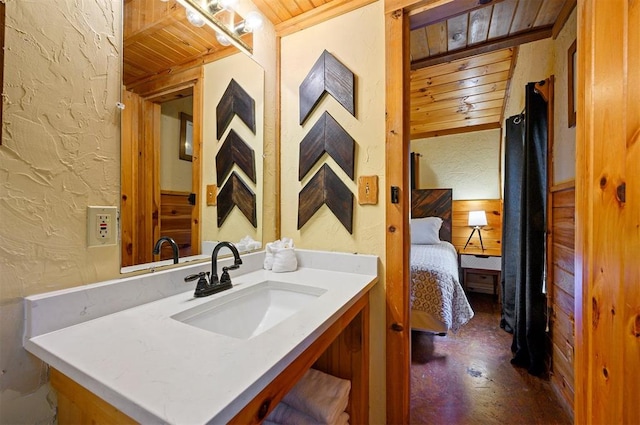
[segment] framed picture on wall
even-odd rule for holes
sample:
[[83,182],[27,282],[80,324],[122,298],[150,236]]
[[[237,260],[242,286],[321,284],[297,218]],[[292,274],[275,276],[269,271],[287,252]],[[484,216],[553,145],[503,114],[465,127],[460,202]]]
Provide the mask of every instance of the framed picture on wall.
[[180,126],[179,157],[181,160],[192,161],[193,149],[192,141],[193,135],[193,121],[192,116],[185,113],[180,113],[181,124]]
[[577,104],[576,97],[577,92],[576,87],[577,83],[576,78],[577,76],[575,71],[577,66],[576,59],[577,58],[576,51],[576,39],[568,49],[568,60],[567,64],[568,74],[568,78],[567,82],[568,86],[568,128],[576,126],[576,108]]

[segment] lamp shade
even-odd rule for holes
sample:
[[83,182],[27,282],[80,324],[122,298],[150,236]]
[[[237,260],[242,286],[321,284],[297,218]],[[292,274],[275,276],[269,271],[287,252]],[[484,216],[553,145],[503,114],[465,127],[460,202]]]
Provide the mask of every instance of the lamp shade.
[[487,224],[487,220],[485,211],[481,210],[482,211],[470,211],[469,213],[468,226],[472,227],[479,226],[486,226]]

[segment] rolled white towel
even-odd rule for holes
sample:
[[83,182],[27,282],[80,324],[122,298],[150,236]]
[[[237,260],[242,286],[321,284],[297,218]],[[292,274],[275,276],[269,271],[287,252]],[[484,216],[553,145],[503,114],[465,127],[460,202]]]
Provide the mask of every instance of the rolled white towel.
[[325,425],[329,424],[334,425],[348,425],[349,415],[345,412],[341,412],[338,416],[336,422],[322,422],[294,408],[283,402],[280,402],[274,409],[262,424],[298,425]]
[[297,259],[294,248],[276,248],[273,254],[273,258],[272,271],[278,273],[295,271],[297,268]]
[[285,395],[282,401],[295,409],[305,413],[322,423],[331,424],[337,423],[340,414],[344,412],[347,406],[351,387],[351,383],[349,380],[341,379],[314,369],[309,369],[301,379],[288,394]]
[[267,243],[265,247],[265,251],[264,268],[266,270],[272,270],[274,259],[274,249],[277,249],[275,244],[280,242],[278,241],[275,242]]

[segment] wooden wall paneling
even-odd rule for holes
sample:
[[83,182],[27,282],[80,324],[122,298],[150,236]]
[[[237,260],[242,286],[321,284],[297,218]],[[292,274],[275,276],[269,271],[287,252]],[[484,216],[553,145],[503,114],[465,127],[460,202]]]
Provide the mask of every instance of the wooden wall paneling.
[[[396,10],[388,9],[392,0],[385,0],[385,32],[386,44],[385,55],[386,75],[385,172],[386,198],[385,202],[386,222],[386,265],[385,269],[386,321],[386,422],[390,424],[405,424],[410,422],[410,340],[409,261],[409,199],[410,189],[408,173],[409,149],[410,134],[408,114],[409,106],[409,19],[402,9]],[[392,203],[389,194],[391,187],[396,187],[400,193],[399,203]]]
[[255,164],[255,159],[254,150],[231,128],[221,147],[216,155],[216,172],[218,185],[221,185],[235,164],[243,171],[252,182],[256,183]]
[[[502,245],[502,200],[498,199],[492,200],[454,200],[453,202],[452,244],[461,252],[472,254],[501,255]],[[487,226],[482,228],[482,234],[485,251],[481,250],[479,239],[475,236],[471,240],[465,250],[464,247],[469,236],[472,230],[468,225],[468,219],[469,211],[475,211],[478,210],[484,210],[487,217]]]
[[354,180],[356,142],[342,126],[341,126],[326,110],[318,120],[304,137],[300,144],[299,157],[299,180],[301,181],[304,177],[321,157],[326,153],[333,158],[336,162],[351,179]]
[[[188,200],[190,192],[161,191],[160,222],[160,232],[161,236],[169,236],[178,244],[180,258],[192,255],[191,224],[191,214],[194,206],[190,204]],[[160,259],[164,260],[172,258],[172,249],[170,245],[166,243],[162,245]]]
[[447,52],[448,46],[448,36],[446,22],[443,22],[432,25],[426,26],[427,36],[427,41],[428,43],[430,56],[436,55]]
[[447,20],[447,45],[449,51],[454,50],[461,49],[467,46],[468,15],[464,14],[459,16],[454,17]]
[[487,40],[489,28],[490,26],[493,7],[480,8],[469,13],[468,45],[480,43]]
[[216,121],[217,139],[221,140],[223,134],[227,127],[230,123],[234,115],[238,116],[254,134],[256,133],[255,122],[255,100],[232,78],[216,107]]
[[640,423],[638,400],[640,389],[640,272],[637,255],[640,250],[640,175],[637,171],[640,158],[640,77],[637,71],[640,67],[640,2],[605,2],[594,0],[578,1],[578,44],[576,154],[576,327],[576,379],[576,423]]
[[298,229],[301,229],[318,210],[324,203],[338,219],[343,226],[352,234],[353,228],[353,209],[354,197],[349,189],[331,169],[327,164],[324,164],[299,194],[298,211]]
[[552,387],[569,413],[573,416],[575,339],[574,324],[575,285],[574,280],[575,196],[574,187],[570,184],[564,184],[559,187],[551,187],[549,195],[549,210],[548,225],[550,230],[548,234],[548,257],[547,290],[548,304],[550,308],[550,334],[552,350],[550,354],[551,366],[551,374],[555,376],[551,381]]
[[515,12],[518,0],[505,0],[494,5],[491,23],[488,38],[491,39],[507,36],[509,33]]

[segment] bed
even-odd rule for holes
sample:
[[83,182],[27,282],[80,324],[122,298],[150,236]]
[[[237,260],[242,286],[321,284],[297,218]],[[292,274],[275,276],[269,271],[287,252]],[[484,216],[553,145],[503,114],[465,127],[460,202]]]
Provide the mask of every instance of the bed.
[[[459,280],[458,255],[451,242],[452,214],[452,189],[421,189],[412,191],[411,226],[412,238],[410,263],[411,273],[411,325],[412,329],[437,333],[455,332],[470,320],[474,315]],[[428,232],[436,232],[430,236]]]

